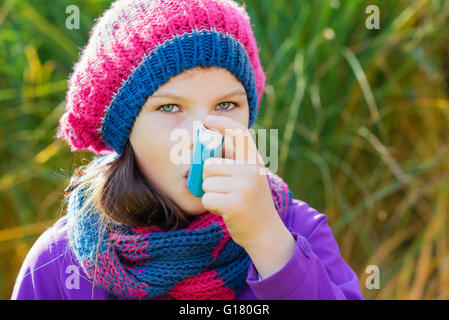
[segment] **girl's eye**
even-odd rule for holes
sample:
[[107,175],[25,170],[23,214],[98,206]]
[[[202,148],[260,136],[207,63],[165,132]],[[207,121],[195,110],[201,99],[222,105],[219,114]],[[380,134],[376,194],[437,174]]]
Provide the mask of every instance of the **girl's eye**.
[[[159,107],[157,110],[160,110],[166,113],[174,113],[180,110],[180,108],[175,104],[167,104]],[[223,102],[218,104],[218,110],[228,111],[238,107],[238,104],[233,102]],[[231,106],[234,105],[234,107]]]
[[[173,113],[173,111],[174,107],[178,109],[180,108],[177,105],[173,104],[166,104],[168,105],[163,105],[158,108],[158,110],[162,110],[163,112],[172,113]],[[166,108],[167,107],[169,108]]]
[[[220,110],[231,110],[237,107],[238,105],[237,103],[231,102],[223,102],[217,105],[221,106],[219,105],[224,105],[225,107],[223,108],[219,107]],[[235,106],[235,107],[230,108],[232,107],[229,106],[232,104],[236,105]]]

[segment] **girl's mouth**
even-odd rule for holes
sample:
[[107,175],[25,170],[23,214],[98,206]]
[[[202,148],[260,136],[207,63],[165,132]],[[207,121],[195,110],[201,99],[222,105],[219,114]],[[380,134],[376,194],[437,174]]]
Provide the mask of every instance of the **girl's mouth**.
[[183,177],[183,182],[186,187],[187,187],[187,179],[188,173],[186,173]]

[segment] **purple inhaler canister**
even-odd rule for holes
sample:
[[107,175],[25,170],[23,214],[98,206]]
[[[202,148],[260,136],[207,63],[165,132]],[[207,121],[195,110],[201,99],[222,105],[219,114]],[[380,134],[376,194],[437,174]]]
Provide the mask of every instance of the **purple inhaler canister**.
[[204,191],[202,187],[203,181],[203,166],[206,159],[213,157],[222,158],[222,145],[224,141],[224,136],[218,131],[207,129],[202,123],[195,135],[194,140],[193,154],[191,167],[188,173],[187,180],[187,188],[197,197],[201,197],[204,195]]

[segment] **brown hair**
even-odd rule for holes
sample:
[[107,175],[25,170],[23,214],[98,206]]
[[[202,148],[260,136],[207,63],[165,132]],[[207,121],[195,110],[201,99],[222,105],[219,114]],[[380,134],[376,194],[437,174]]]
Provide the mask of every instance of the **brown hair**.
[[74,172],[69,185],[65,190],[66,196],[76,188],[83,188],[86,197],[81,211],[83,212],[88,206],[93,205],[101,213],[104,223],[109,219],[117,223],[134,226],[154,225],[166,231],[178,230],[185,227],[196,217],[185,212],[171,199],[151,184],[141,172],[135,160],[134,152],[131,145],[128,141],[119,157],[113,161],[99,166],[93,170],[83,171],[87,165],[82,166]]

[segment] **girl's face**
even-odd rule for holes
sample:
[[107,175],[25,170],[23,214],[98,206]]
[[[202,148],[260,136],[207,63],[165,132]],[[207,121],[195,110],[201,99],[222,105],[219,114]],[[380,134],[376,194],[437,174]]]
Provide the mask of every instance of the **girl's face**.
[[191,164],[177,164],[170,159],[170,149],[180,141],[170,141],[170,133],[176,129],[186,129],[190,136],[191,153],[193,149],[193,121],[202,121],[208,115],[217,115],[230,117],[247,128],[249,120],[249,109],[246,92],[242,84],[227,69],[215,67],[206,68],[196,67],[184,71],[161,86],[147,99],[134,123],[130,137],[130,142],[136,157],[137,164],[149,183],[155,186],[179,205],[182,209],[191,214],[200,214],[206,211],[200,197],[195,197],[187,188],[184,181]]

